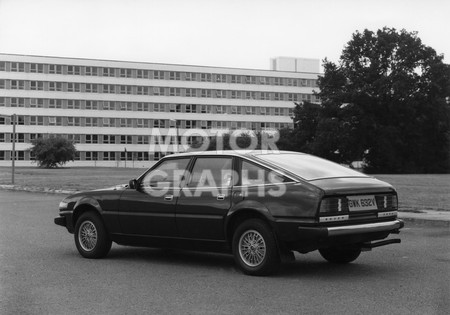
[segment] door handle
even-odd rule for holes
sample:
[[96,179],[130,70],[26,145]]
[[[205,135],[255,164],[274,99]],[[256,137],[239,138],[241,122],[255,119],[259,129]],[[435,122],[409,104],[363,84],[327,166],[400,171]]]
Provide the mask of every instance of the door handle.
[[173,195],[166,195],[165,197],[164,195],[164,200],[167,201],[172,201],[173,199]]
[[225,194],[218,194],[217,196],[217,200],[225,200]]

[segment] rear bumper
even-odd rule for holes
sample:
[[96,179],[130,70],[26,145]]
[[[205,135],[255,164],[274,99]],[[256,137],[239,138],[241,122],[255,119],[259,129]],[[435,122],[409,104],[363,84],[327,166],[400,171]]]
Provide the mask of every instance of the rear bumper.
[[[345,235],[360,234],[380,232],[387,232],[394,233],[400,229],[404,227],[404,222],[398,219],[394,221],[373,223],[367,224],[362,224],[345,226],[331,227],[326,228],[327,230],[327,235],[330,237]],[[301,228],[298,229],[301,230]]]
[[384,239],[391,234],[398,234],[400,230],[404,225],[404,221],[395,218],[394,220],[388,221],[342,225],[333,224],[332,226],[306,226],[300,222],[294,222],[287,220],[277,221],[275,228],[278,239],[284,243],[290,249],[305,253],[311,251],[321,248],[333,246],[343,246],[355,244],[363,245],[375,241]]

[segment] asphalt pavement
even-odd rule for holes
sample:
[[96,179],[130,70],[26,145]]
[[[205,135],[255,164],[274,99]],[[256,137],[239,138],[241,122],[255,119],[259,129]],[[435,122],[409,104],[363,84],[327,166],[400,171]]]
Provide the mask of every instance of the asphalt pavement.
[[425,223],[408,222],[398,236],[403,242],[365,252],[353,263],[346,265],[328,264],[316,251],[303,255],[296,253],[294,262],[284,264],[278,273],[270,277],[252,277],[242,274],[236,267],[231,255],[121,246],[115,244],[106,259],[84,259],[77,253],[73,236],[64,228],[52,223],[63,195],[0,190],[0,314],[172,314],[381,314],[450,314],[450,230],[443,226],[436,226],[430,220]]

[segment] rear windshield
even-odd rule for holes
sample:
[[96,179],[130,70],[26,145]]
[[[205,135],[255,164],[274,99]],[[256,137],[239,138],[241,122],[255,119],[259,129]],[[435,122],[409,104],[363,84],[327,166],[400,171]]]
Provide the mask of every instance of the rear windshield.
[[327,160],[306,154],[284,153],[280,153],[278,154],[275,153],[271,154],[267,154],[255,155],[259,158],[270,163],[278,166],[307,180],[312,180],[324,178],[345,177],[367,177],[366,175],[351,169]]

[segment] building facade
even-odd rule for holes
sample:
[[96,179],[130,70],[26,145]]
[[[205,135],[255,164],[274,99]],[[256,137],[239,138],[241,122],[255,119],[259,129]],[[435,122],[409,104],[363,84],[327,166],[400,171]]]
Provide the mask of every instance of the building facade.
[[[292,126],[292,113],[295,102],[304,101],[319,102],[313,92],[317,87],[318,73],[261,70],[131,62],[0,54],[0,165],[10,165],[12,154],[12,114],[17,116],[16,135],[16,165],[31,165],[33,158],[30,154],[31,141],[39,137],[62,136],[74,142],[78,151],[75,164],[89,166],[122,166],[127,160],[129,165],[148,165],[147,161],[157,160],[167,152],[151,149],[152,134],[156,129],[163,139],[173,128],[177,129],[178,142],[188,142],[192,139],[183,139],[184,134],[197,130],[210,135],[244,129],[259,131],[269,131]],[[174,138],[168,151],[175,152],[180,150]]]

